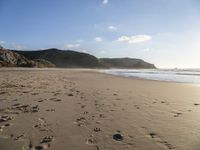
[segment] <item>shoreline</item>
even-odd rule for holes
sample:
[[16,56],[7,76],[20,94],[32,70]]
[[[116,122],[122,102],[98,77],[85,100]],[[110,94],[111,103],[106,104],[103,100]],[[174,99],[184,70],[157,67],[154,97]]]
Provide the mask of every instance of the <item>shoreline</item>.
[[67,71],[71,70],[74,71],[72,70],[79,71],[87,71],[96,72],[102,74],[110,75],[115,77],[128,78],[134,80],[142,80],[155,82],[168,83],[175,84],[173,83],[178,84],[187,85],[196,86],[200,86],[200,84],[198,83],[193,83],[181,82],[171,81],[159,80],[149,79],[131,76],[127,77],[120,75],[116,75],[108,73],[102,72],[100,71],[102,70],[106,70],[104,69],[99,69],[83,68],[33,68],[17,67],[2,67],[4,68],[0,68],[0,72],[3,71]]

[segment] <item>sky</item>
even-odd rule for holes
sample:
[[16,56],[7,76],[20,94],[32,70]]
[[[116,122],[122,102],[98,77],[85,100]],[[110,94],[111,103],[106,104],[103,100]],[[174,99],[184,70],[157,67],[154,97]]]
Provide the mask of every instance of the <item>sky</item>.
[[0,45],[6,48],[25,50],[34,50],[50,48],[57,48],[65,50],[74,50],[89,53],[98,57],[125,57],[140,58],[154,64],[160,68],[200,68],[200,0],[0,0]]

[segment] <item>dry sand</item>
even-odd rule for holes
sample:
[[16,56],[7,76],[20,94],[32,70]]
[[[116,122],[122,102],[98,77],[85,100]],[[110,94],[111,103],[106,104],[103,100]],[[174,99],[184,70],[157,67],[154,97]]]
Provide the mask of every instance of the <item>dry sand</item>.
[[200,86],[190,84],[172,83],[134,79],[112,76],[88,70],[62,69],[0,69],[0,150],[38,150],[42,149],[55,150],[124,150],[128,149],[135,150],[167,150],[171,149],[178,150],[200,150]]

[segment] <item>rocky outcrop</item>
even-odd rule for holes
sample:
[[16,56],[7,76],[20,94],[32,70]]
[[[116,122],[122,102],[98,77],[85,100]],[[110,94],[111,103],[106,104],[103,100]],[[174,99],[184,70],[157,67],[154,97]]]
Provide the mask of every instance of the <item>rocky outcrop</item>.
[[9,50],[8,49],[4,49],[1,45],[0,48],[0,67],[41,67],[39,68],[46,67],[55,67],[55,65],[50,62],[46,60],[40,59],[34,60],[30,60],[25,57],[24,56],[17,53]]
[[31,65],[33,62],[29,60],[23,56],[19,54],[8,50],[3,48],[4,47],[0,47],[0,66],[14,67],[18,66],[22,66]]

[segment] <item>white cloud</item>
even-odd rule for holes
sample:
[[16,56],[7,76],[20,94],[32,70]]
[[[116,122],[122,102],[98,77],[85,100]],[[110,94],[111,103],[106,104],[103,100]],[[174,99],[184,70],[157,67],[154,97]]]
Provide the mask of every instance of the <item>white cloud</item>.
[[81,43],[83,43],[85,41],[81,39],[77,40],[76,41],[76,42]]
[[111,31],[116,31],[117,29],[117,27],[115,26],[108,26],[108,29]]
[[96,37],[93,39],[97,42],[103,42],[103,38],[101,37]]
[[152,37],[148,35],[141,35],[127,36],[125,35],[120,37],[116,40],[119,42],[126,42],[130,44],[140,43],[148,41],[152,39]]
[[39,50],[44,50],[48,48],[46,48],[39,48]]
[[18,50],[23,50],[27,48],[27,47],[21,44],[16,43],[12,43],[10,44],[11,48]]
[[105,54],[107,52],[103,50],[98,53],[102,54]]
[[66,43],[65,48],[69,48],[69,49],[73,48],[77,48],[80,47],[80,44],[67,44]]
[[81,50],[81,52],[85,53],[89,53],[88,52],[87,50]]
[[13,42],[9,43],[2,40],[0,40],[0,45],[5,47],[8,48],[16,50],[24,50],[28,48],[25,46],[25,45]]
[[144,52],[149,52],[151,50],[148,48],[143,49]]
[[4,41],[1,41],[0,39],[0,44],[3,45],[7,42]]
[[103,0],[102,4],[103,3],[104,4],[108,4],[109,0]]

